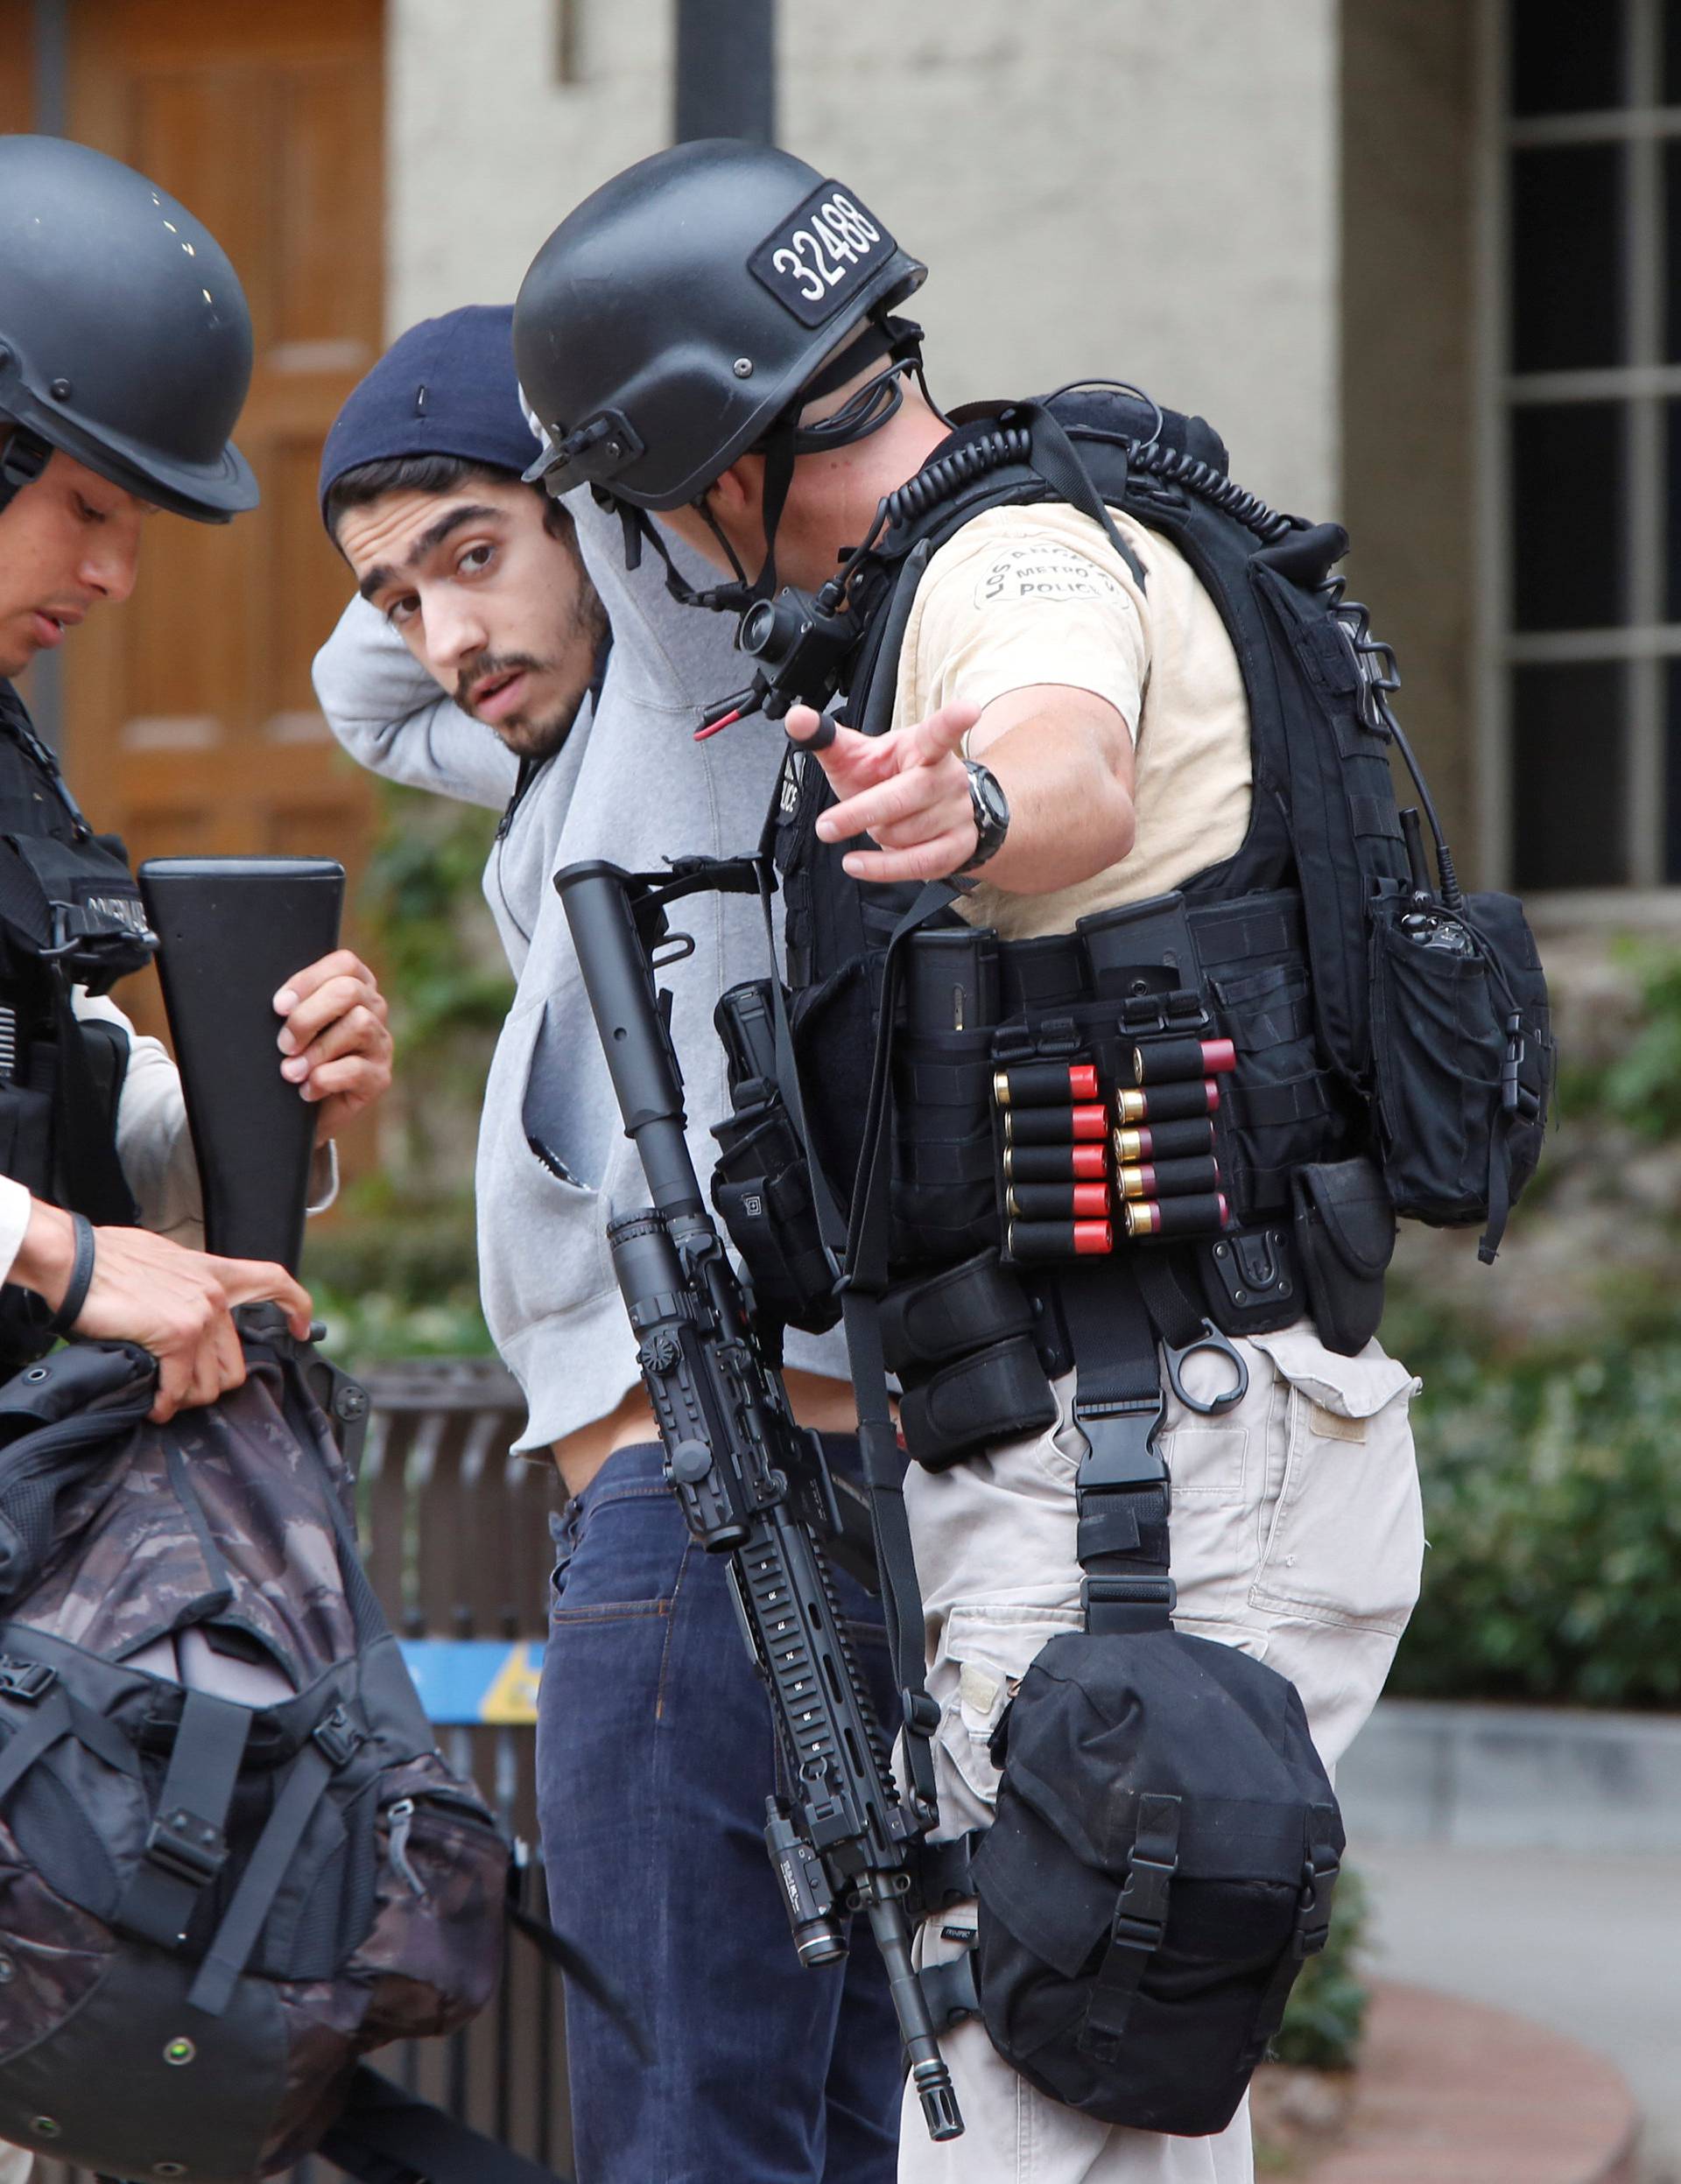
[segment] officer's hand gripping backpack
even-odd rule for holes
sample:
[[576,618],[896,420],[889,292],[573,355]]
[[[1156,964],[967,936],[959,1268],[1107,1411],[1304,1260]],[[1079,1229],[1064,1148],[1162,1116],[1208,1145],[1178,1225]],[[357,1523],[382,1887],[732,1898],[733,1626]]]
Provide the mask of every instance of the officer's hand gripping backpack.
[[[0,2137],[109,2174],[236,2184],[285,2168],[334,2128],[364,2052],[397,2038],[450,2032],[484,2005],[499,1972],[508,1852],[476,1791],[447,1767],[355,1553],[348,1472],[305,1373],[308,1354],[267,1309],[243,1314],[250,1378],[240,1390],[160,1427],[149,1422],[152,1361],[126,1345],[74,1344],[0,1386]],[[473,2175],[502,2176],[503,2151],[488,2145]]]

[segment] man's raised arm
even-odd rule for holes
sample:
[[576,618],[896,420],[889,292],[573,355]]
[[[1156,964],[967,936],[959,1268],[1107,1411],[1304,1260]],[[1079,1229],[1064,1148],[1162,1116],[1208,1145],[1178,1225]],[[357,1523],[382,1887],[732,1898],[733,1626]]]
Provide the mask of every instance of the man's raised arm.
[[353,596],[331,636],[314,657],[313,677],[316,695],[334,736],[358,763],[385,778],[494,809],[505,805],[516,785],[519,762],[489,729],[440,693],[437,681],[413,657],[400,636],[369,602]]

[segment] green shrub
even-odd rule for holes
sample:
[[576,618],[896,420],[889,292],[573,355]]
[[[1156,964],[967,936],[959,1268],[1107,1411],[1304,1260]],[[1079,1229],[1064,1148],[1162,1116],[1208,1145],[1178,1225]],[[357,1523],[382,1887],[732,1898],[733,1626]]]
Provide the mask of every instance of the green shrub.
[[1638,1018],[1631,1036],[1619,1042],[1614,1053],[1582,1063],[1573,1062],[1566,1048],[1561,1068],[1561,1108],[1565,1116],[1604,1115],[1654,1141],[1681,1136],[1681,952],[1666,944],[1624,939],[1613,952],[1632,974],[1637,998]]
[[352,1186],[343,1214],[309,1233],[302,1275],[328,1329],[328,1348],[352,1370],[417,1356],[481,1355],[492,1349],[480,1305],[472,1202],[468,1195],[431,1200],[395,1197],[386,1178],[370,1176]]
[[[1540,1169],[1550,1188],[1525,1197],[1494,1289],[1483,1297],[1459,1278],[1395,1280],[1383,1343],[1422,1376],[1424,1387],[1414,1409],[1430,1548],[1420,1604],[1401,1647],[1389,1689],[1409,1695],[1640,1708],[1681,1705],[1681,1330],[1672,1302],[1681,1265],[1672,1142],[1681,1134],[1681,952],[1649,941],[1617,941],[1610,952],[1624,976],[1607,987],[1601,966],[1565,1008],[1558,1124]],[[1525,1312],[1527,1282],[1544,1332]],[[1453,1276],[1440,1253],[1429,1264]]]
[[497,828],[496,814],[487,809],[387,782],[379,783],[380,830],[358,894],[358,918],[385,968],[398,1043],[424,1050],[468,1025],[496,1029],[506,1010],[510,982],[493,938],[487,940],[481,876]]
[[1389,1690],[1412,1696],[1495,1698],[1621,1707],[1676,1706],[1681,1696],[1681,1335],[1641,1324],[1612,1335],[1593,1352],[1566,1342],[1501,1354],[1440,1324],[1415,1299],[1385,1329],[1386,1340],[1425,1380],[1415,1413],[1429,1548],[1421,1601],[1400,1649]]
[[[390,1003],[395,1052],[394,1085],[381,1120],[381,1172],[393,1198],[443,1204],[465,1193],[490,1054],[512,998],[513,985],[482,895],[482,874],[496,831],[496,813],[383,782],[381,830],[358,896],[359,922]],[[351,1209],[353,1215],[380,1212],[377,1198]]]
[[481,877],[497,822],[494,812],[382,782],[382,828],[358,897],[358,930],[390,1001],[396,1054],[393,1090],[378,1113],[378,1161],[348,1188],[331,1217],[309,1227],[303,1275],[327,1324],[330,1347],[348,1365],[359,1367],[420,1355],[482,1354],[491,1348],[480,1309],[471,1177],[489,1055],[511,1000],[512,986],[481,894]]

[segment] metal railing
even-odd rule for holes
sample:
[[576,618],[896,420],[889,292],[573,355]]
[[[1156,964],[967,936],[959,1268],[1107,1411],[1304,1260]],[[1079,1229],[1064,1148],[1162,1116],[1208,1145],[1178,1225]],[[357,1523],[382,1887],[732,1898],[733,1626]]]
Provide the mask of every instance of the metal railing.
[[[509,1453],[525,1413],[516,1383],[497,1362],[476,1359],[418,1361],[364,1374],[372,1407],[359,1485],[359,1518],[368,1570],[393,1628],[436,1666],[435,1641],[502,1640],[502,1668],[487,1705],[449,1702],[432,1710],[449,1763],[474,1778],[508,1831],[530,1850],[528,1905],[540,1912],[545,1900],[538,1856],[533,1731],[528,1714],[547,1621],[548,1518],[560,1494],[552,1466]],[[452,2039],[388,2047],[369,2058],[377,2068],[565,2176],[571,2172],[571,2147],[560,1980],[531,1945],[511,1932],[499,1993],[479,2019]],[[282,2184],[337,2184],[342,2173],[318,2158],[291,2170]],[[41,2159],[35,2184],[95,2184],[88,2172]]]

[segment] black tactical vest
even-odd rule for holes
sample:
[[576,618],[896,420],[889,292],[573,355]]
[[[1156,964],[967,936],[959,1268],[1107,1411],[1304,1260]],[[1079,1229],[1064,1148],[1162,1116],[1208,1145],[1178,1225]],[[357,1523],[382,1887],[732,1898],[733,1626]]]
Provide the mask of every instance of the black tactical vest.
[[[1322,586],[1347,537],[1329,525],[1310,531],[1228,484],[1224,445],[1205,420],[1164,412],[1157,437],[1143,457],[1136,446],[1150,430],[1150,410],[1126,396],[1059,397],[1055,414],[1078,433],[1080,418],[1096,418],[1102,439],[1080,441],[1080,452],[1105,506],[1122,509],[1176,544],[1213,596],[1236,643],[1251,713],[1255,789],[1248,836],[1236,858],[1182,884],[1185,895],[1234,895],[1285,883],[1293,867],[1277,786],[1288,776],[1287,727],[1275,688],[1254,671],[1266,649],[1264,631],[1256,631],[1250,563],[1271,541],[1310,540],[1309,555],[1290,559],[1291,573]],[[864,579],[869,595],[866,626],[852,663],[840,719],[867,733],[883,733],[890,722],[899,648],[915,587],[929,558],[972,518],[993,508],[1065,499],[1013,448],[1026,439],[1009,408],[967,421],[893,500],[903,504]],[[848,844],[824,846],[812,830],[831,799],[819,768],[795,760],[796,783],[784,785],[777,829],[777,858],[786,898],[789,982],[799,993],[878,944],[915,895],[914,887],[860,887],[840,870]],[[1352,650],[1342,672],[1352,692],[1361,685]],[[1193,494],[1183,481],[1193,475],[1205,490]]]
[[[1244,1238],[1288,1213],[1297,1170],[1373,1152],[1398,1211],[1436,1223],[1489,1220],[1493,1239],[1537,1155],[1552,1062],[1544,983],[1518,906],[1500,895],[1461,899],[1439,839],[1440,883],[1455,917],[1439,916],[1409,857],[1389,761],[1401,738],[1386,696],[1396,685],[1393,659],[1332,572],[1348,545],[1342,530],[1278,514],[1229,481],[1222,441],[1205,420],[1162,411],[1128,391],[1084,390],[1026,405],[970,411],[925,467],[888,501],[890,522],[851,595],[866,602],[863,633],[848,668],[842,720],[869,734],[890,727],[899,650],[914,590],[930,556],[975,516],[997,506],[1066,501],[1101,519],[1103,507],[1123,511],[1178,547],[1218,607],[1240,662],[1250,719],[1254,801],[1247,837],[1234,855],[1180,883],[1208,1022],[1232,1038],[1239,1057],[1220,1135],[1234,1234],[1223,1259],[1228,1291],[1255,1307],[1278,1259]],[[814,1146],[843,1198],[855,1172],[889,936],[917,890],[853,882],[813,827],[833,797],[816,762],[796,757],[784,775],[775,823],[796,1041]],[[997,1240],[982,1064],[1033,1049],[1044,1020],[1079,1015],[1087,966],[1077,935],[999,946],[1003,1026],[989,1038],[919,1038],[916,1025],[896,1029],[895,1261],[938,1263]],[[974,1062],[975,1113],[937,1111],[967,1058]],[[1239,1306],[1225,1321],[1236,1331],[1296,1317],[1299,1289],[1260,1317]],[[962,1219],[964,1144],[971,1144],[973,1224]],[[1423,1016],[1431,1026],[1421,1051],[1406,1050]]]
[[[72,797],[52,755],[36,734],[12,686],[0,681],[0,1171],[24,1183],[34,1196],[81,1212],[97,1224],[132,1224],[137,1213],[115,1150],[116,1107],[128,1058],[127,1038],[113,1025],[77,1021],[70,1002],[74,986],[99,994],[149,960],[152,945],[138,891],[120,840],[95,834]],[[49,1346],[39,1301],[11,1284],[0,1291],[0,1372],[10,1369]]]

